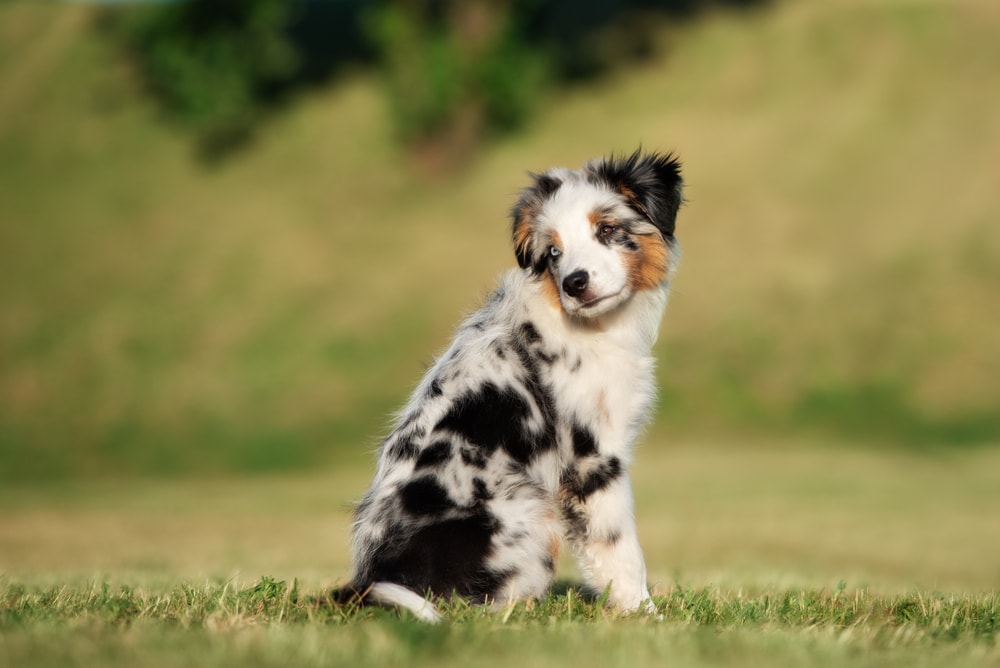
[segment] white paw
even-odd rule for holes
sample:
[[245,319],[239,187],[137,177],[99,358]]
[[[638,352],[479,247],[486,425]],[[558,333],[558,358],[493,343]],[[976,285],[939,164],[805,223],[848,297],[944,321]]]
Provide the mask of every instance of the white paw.
[[617,603],[617,607],[624,613],[629,614],[635,614],[637,613],[649,615],[653,615],[658,614],[659,610],[649,594],[644,589],[641,594],[635,597],[632,597],[626,601]]

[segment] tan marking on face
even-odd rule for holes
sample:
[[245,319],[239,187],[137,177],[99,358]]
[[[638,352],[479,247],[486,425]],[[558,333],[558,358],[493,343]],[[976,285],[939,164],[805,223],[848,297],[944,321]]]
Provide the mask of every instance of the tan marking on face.
[[532,218],[527,215],[522,215],[515,226],[513,233],[513,244],[515,251],[518,255],[525,254],[526,249],[530,246],[531,239],[533,235],[533,231],[531,222]]
[[[547,301],[556,308],[562,309],[557,275],[550,269],[546,270],[544,277],[542,279],[542,292]],[[561,237],[554,231],[552,230],[549,243],[560,248],[562,247]]]
[[557,279],[553,274],[551,270],[547,270],[545,275],[542,280],[542,293],[544,297],[554,308],[561,309],[562,304],[557,283]]
[[645,205],[639,199],[633,191],[626,185],[622,184],[619,188],[619,192],[639,211],[649,219],[649,213]]
[[605,224],[617,226],[618,224],[613,217],[609,217],[608,213],[603,213],[599,211],[592,211],[588,213],[588,218],[595,235],[601,226]]
[[627,267],[630,285],[636,291],[655,288],[667,279],[669,267],[669,251],[665,241],[658,233],[647,235],[637,235],[633,238],[639,246],[638,250],[626,256]]
[[554,245],[562,250],[562,243],[561,238],[557,231],[552,230],[550,234],[550,242],[549,240],[550,245]]

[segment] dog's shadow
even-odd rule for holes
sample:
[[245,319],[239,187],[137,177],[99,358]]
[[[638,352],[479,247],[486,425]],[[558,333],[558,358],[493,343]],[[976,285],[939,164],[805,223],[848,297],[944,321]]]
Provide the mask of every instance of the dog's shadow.
[[572,596],[586,603],[591,604],[595,603],[602,598],[602,594],[591,589],[581,581],[577,581],[566,579],[557,579],[549,588],[547,592],[548,596],[554,598],[562,598],[572,594]]

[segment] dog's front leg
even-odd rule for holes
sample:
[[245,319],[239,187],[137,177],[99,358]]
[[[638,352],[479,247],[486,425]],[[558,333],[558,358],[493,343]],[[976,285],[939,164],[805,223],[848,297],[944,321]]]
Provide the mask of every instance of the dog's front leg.
[[617,459],[612,457],[598,463],[587,472],[574,471],[564,477],[561,492],[561,505],[567,533],[573,547],[582,574],[588,585],[600,592],[609,591],[609,602],[627,613],[642,609],[650,613],[657,611],[647,588],[645,565],[636,530],[630,481],[627,472],[622,470]]

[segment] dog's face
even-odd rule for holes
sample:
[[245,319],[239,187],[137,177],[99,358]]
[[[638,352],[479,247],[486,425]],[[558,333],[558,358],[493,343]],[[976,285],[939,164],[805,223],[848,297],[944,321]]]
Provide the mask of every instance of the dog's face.
[[608,313],[627,301],[639,291],[658,287],[668,279],[676,214],[682,199],[682,182],[677,161],[671,157],[654,154],[642,156],[637,152],[626,158],[590,161],[579,171],[556,169],[534,176],[534,184],[523,191],[512,212],[514,250],[520,265],[544,281],[550,295],[570,315],[588,318]]

